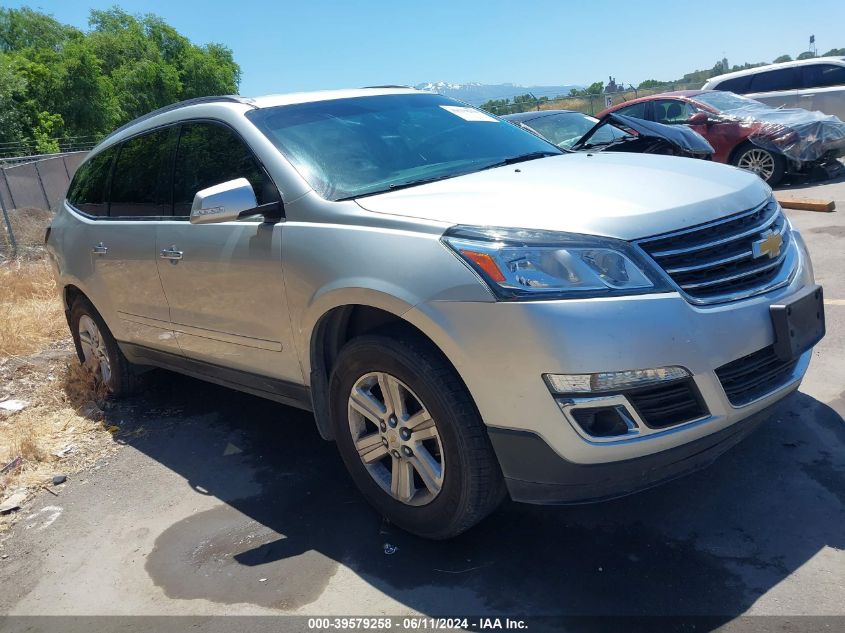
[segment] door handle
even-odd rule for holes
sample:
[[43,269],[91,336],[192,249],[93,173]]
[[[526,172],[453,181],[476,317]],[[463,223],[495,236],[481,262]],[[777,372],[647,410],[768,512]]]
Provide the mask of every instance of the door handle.
[[815,95],[815,93],[811,93],[813,94],[805,94],[799,95],[803,98],[807,98],[816,96]]
[[170,260],[175,263],[177,261],[183,259],[183,251],[177,250],[175,245],[174,245],[167,249],[163,249],[160,253],[160,258]]
[[92,252],[96,254],[100,254],[103,255],[107,253],[108,251],[108,247],[107,247],[102,243],[104,242],[99,242],[98,244],[93,247],[92,248]]

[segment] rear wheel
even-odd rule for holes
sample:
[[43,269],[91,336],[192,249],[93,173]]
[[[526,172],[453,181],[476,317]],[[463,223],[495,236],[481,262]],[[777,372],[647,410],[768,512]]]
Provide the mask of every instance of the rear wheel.
[[420,337],[367,335],[353,340],[344,347],[338,357],[331,380],[332,417],[339,451],[355,483],[371,504],[392,522],[408,531],[427,538],[440,539],[453,537],[476,524],[494,509],[504,496],[503,480],[485,428],[465,387],[449,363],[429,344]]
[[73,302],[70,313],[70,325],[73,338],[80,361],[89,369],[95,380],[109,395],[116,397],[126,396],[133,392],[137,383],[137,379],[132,366],[120,350],[115,339],[100,315],[87,299],[80,297]]
[[734,164],[738,167],[755,173],[769,185],[774,186],[778,184],[782,178],[785,171],[786,161],[783,156],[760,147],[751,143],[746,143],[737,150],[734,159]]

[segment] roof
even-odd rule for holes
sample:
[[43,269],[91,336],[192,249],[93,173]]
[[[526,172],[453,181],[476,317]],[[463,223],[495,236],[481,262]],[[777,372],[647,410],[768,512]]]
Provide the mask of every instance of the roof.
[[551,109],[549,110],[529,111],[518,113],[503,115],[500,118],[510,121],[524,122],[559,114],[572,114],[570,113],[583,114],[573,110]]
[[367,88],[336,90],[330,90],[268,95],[256,97],[246,97],[239,95],[204,96],[173,103],[143,115],[119,127],[106,136],[103,141],[110,139],[121,132],[156,116],[194,105],[225,103],[239,103],[255,108],[260,108],[330,100],[366,96],[377,96],[389,94],[406,94],[423,92],[412,88],[396,86],[376,86]]
[[366,88],[314,91],[283,94],[275,94],[256,97],[249,99],[250,104],[258,108],[333,100],[338,99],[396,94],[417,94],[424,92],[413,88],[386,86],[376,86],[378,87]]
[[800,60],[795,60],[788,62],[784,62],[755,67],[727,73],[710,78],[705,85],[716,82],[720,82],[727,79],[746,76],[777,69],[796,67],[812,64],[833,62],[839,64],[845,63],[845,57],[835,56],[830,56],[826,57],[816,57]]
[[683,90],[679,91],[664,92],[645,96],[625,101],[622,101],[602,110],[593,116],[600,118],[606,114],[637,103],[646,102],[667,97],[676,97],[692,99],[696,96],[709,91],[701,90]]

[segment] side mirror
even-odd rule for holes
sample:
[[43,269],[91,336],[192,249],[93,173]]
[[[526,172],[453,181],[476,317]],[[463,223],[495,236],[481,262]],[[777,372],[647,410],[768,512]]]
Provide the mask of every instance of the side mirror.
[[708,114],[704,112],[697,112],[690,117],[686,123],[689,125],[707,125],[712,122]]
[[194,198],[190,215],[190,223],[195,224],[217,223],[236,220],[245,212],[257,208],[257,201],[253,188],[247,179],[239,178],[198,191]]

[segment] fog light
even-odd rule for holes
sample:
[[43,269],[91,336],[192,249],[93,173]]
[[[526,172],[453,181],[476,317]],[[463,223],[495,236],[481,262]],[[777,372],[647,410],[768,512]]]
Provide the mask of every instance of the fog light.
[[605,407],[601,408],[581,408],[572,410],[571,415],[580,427],[589,435],[595,437],[612,437],[626,435],[635,427],[632,422],[629,422],[624,411],[618,407]]
[[689,377],[690,373],[686,369],[676,366],[669,367],[588,374],[545,374],[544,378],[550,390],[554,393],[582,393],[616,391],[633,388],[655,383],[676,380]]

